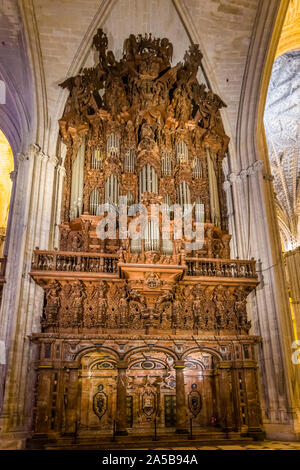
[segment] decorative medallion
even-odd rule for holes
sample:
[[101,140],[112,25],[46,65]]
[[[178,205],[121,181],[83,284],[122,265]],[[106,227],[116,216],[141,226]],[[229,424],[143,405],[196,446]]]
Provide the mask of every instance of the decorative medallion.
[[201,410],[202,406],[202,400],[200,392],[197,389],[197,384],[192,384],[190,393],[188,395],[188,405],[190,410],[194,417],[198,415]]
[[147,391],[145,391],[142,396],[142,409],[144,413],[147,417],[151,417],[154,413],[156,409],[156,397],[153,391],[149,390]]
[[151,272],[146,278],[145,283],[149,288],[157,288],[161,285],[161,281],[156,273]]
[[93,400],[93,410],[94,412],[98,417],[100,421],[101,419],[106,412],[107,408],[107,401],[108,401],[106,393],[103,390],[103,385],[99,383],[98,388],[98,392],[94,395]]

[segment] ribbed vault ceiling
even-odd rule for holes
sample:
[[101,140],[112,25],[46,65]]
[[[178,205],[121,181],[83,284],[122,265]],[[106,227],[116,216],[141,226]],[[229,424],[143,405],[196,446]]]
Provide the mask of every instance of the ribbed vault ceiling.
[[274,177],[274,185],[277,198],[278,212],[284,237],[284,245],[287,250],[300,243],[298,224],[298,218],[300,201],[299,186],[300,154],[300,51],[294,51],[278,57],[274,62],[267,97],[264,119],[272,173]]

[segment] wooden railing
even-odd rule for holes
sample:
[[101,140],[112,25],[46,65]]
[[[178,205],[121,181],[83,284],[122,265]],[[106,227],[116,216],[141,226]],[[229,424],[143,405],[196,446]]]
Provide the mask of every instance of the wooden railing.
[[187,257],[186,259],[187,269],[186,274],[187,276],[222,277],[247,278],[255,278],[257,277],[255,265],[255,260],[228,260],[212,258],[193,258]]
[[[119,258],[117,254],[100,253],[82,252],[78,253],[74,252],[70,252],[35,250],[32,266],[32,271],[57,271],[107,273],[117,273]],[[252,278],[257,278],[255,264],[255,260],[231,260],[212,258],[194,258],[189,257],[185,258],[187,268],[186,271],[186,276],[215,277]],[[4,261],[1,267],[5,266]]]
[[117,255],[100,253],[88,253],[84,252],[80,253],[72,252],[64,252],[48,251],[36,250],[34,253],[34,257],[32,267],[32,271],[59,271],[82,272],[105,273],[117,273],[117,266],[119,259]]

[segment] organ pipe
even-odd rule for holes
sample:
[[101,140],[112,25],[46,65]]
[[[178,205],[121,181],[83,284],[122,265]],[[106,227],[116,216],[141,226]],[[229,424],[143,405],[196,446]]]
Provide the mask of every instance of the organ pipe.
[[78,217],[82,214],[83,210],[82,204],[83,200],[83,179],[84,171],[85,149],[85,139],[84,139],[77,153],[77,155],[73,163],[72,168],[71,196],[70,219]]
[[210,202],[211,220],[215,225],[220,226],[220,211],[219,198],[217,180],[212,155],[209,148],[207,146],[206,150],[207,160],[208,172],[209,182]]

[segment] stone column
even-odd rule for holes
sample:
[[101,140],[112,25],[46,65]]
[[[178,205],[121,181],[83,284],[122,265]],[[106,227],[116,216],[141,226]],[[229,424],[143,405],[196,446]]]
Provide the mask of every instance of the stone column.
[[176,373],[176,433],[183,434],[188,433],[187,426],[187,417],[186,402],[184,380],[184,375],[183,370],[185,366],[184,361],[176,361],[174,366]]
[[32,425],[32,408],[35,377],[34,363],[36,359],[37,347],[30,343],[29,337],[31,333],[40,330],[40,319],[43,303],[44,293],[42,288],[34,283],[28,274],[31,270],[32,252],[35,247],[42,249],[49,248],[48,237],[52,211],[53,179],[53,170],[56,162],[54,158],[49,164],[49,157],[43,153],[37,145],[31,145],[26,155],[18,155],[18,169],[13,210],[11,222],[11,232],[8,252],[6,276],[7,283],[3,291],[3,296],[0,314],[0,341],[5,342],[6,356],[6,364],[1,373],[0,381],[6,381],[5,390],[0,399],[2,406],[0,420],[0,449],[8,446],[23,447]]
[[126,375],[127,367],[127,363],[120,361],[117,365],[118,372],[117,383],[117,403],[116,412],[117,428],[116,435],[128,435],[127,428],[127,416],[126,412],[127,408],[126,403],[127,379]]

